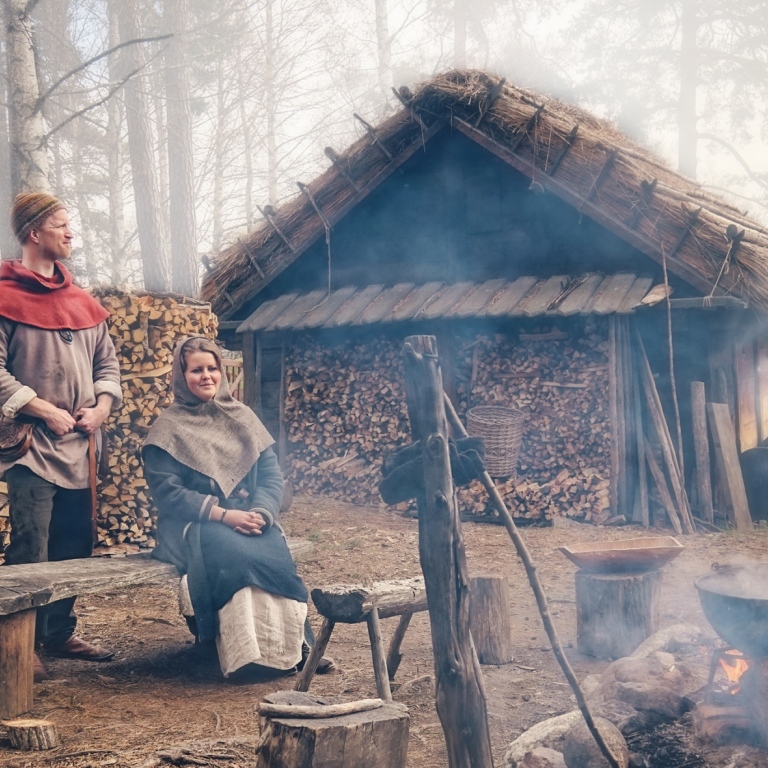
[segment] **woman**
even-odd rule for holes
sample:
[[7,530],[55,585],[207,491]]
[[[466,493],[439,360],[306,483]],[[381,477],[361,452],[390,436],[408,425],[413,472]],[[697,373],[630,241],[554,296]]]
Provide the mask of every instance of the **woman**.
[[152,555],[177,567],[182,574],[182,612],[189,617],[189,601],[195,618],[189,623],[200,642],[216,641],[221,670],[225,677],[250,665],[288,672],[301,662],[307,610],[307,590],[298,575],[282,531],[276,521],[283,494],[283,479],[268,431],[252,411],[231,396],[222,368],[220,350],[211,340],[193,336],[179,343],[174,353],[172,383],[175,402],[159,416],[151,428],[142,450],[146,479],[159,512],[157,533],[158,545]]

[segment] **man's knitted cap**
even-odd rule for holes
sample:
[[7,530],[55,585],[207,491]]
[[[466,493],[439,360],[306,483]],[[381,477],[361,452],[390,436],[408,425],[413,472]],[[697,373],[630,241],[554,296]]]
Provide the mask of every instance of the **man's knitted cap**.
[[27,192],[16,195],[11,212],[11,224],[15,235],[20,243],[24,243],[30,231],[43,221],[46,217],[55,212],[66,207],[59,199],[47,193],[35,192]]

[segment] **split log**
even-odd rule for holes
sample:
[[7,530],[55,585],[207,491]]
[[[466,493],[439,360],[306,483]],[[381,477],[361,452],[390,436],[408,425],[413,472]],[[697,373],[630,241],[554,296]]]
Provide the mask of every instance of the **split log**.
[[[257,768],[346,768],[351,765],[357,768],[406,768],[409,728],[409,714],[404,704],[389,702],[370,710],[324,718],[314,716],[309,719],[291,716],[260,717],[261,738]],[[267,705],[315,709],[325,706],[339,706],[305,693],[282,691],[264,697]]]
[[691,385],[691,404],[697,484],[701,509],[703,514],[704,520],[710,523],[714,523],[714,515],[710,463],[710,454],[707,430],[705,387],[704,382],[693,381]]
[[577,646],[580,652],[597,658],[614,659],[630,655],[641,643],[658,629],[662,571],[656,570],[638,574],[595,574],[580,570],[576,574]]
[[52,749],[60,745],[56,725],[51,721],[39,719],[15,719],[2,723],[8,730],[8,737],[12,745],[16,749],[27,751],[36,751]]
[[[517,482],[499,480],[499,489],[514,516],[536,519],[565,515],[601,524],[610,517],[610,464],[611,431],[607,415],[608,391],[608,348],[607,321],[601,321],[578,339],[561,333],[549,340],[538,335],[522,344],[515,336],[474,337],[457,343],[454,363],[458,411],[466,413],[470,405],[494,404],[520,408],[526,415]],[[356,504],[379,503],[380,466],[385,454],[410,442],[403,390],[403,372],[397,340],[371,338],[365,344],[326,346],[315,340],[299,340],[288,350],[285,375],[285,409],[290,476],[299,492],[332,496]],[[487,499],[479,483],[460,490],[461,511],[482,516],[487,510]]]
[[480,664],[505,664],[514,660],[511,636],[511,624],[509,608],[508,579],[502,576],[478,575],[470,578],[470,626],[473,640]]
[[0,616],[0,717],[14,717],[33,708],[33,691],[34,637],[36,609],[31,609],[8,615]]
[[313,589],[311,593],[312,600],[321,615],[336,622],[347,623],[356,623],[364,621],[375,605],[378,610],[379,617],[383,618],[427,610],[427,600],[423,577],[416,577],[409,579],[377,582],[370,586],[337,584]]

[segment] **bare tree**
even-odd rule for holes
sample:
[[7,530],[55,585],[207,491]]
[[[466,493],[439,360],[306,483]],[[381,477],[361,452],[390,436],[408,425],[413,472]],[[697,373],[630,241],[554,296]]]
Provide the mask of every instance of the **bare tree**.
[[[170,273],[160,217],[161,206],[157,180],[154,173],[155,163],[148,100],[141,83],[134,77],[127,82],[125,90],[126,116],[137,223],[143,268],[145,288],[149,290],[164,291],[170,289]],[[134,40],[140,37],[139,12],[139,0],[109,0],[119,6],[118,17],[120,36],[123,41]],[[126,72],[140,72],[146,64],[141,47],[136,44],[122,48],[121,57]]]
[[190,92],[184,33],[188,26],[188,0],[165,0],[165,19],[167,30],[175,34],[166,51],[166,88],[167,102],[171,264],[171,289],[179,293],[193,297],[198,290],[198,269],[196,233],[192,122],[190,107]]
[[50,191],[46,135],[40,108],[40,93],[38,84],[30,13],[38,0],[2,0],[5,25],[5,39],[10,110],[9,117],[9,132],[11,189],[14,194],[24,190]]

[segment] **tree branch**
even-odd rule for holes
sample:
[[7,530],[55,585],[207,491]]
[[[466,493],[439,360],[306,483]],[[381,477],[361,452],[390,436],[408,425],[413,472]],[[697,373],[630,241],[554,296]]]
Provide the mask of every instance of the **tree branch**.
[[736,149],[735,147],[725,140],[713,134],[707,133],[700,133],[698,138],[712,141],[720,145],[730,152],[730,153],[744,169],[750,179],[768,191],[768,183],[754,172],[746,161]]
[[109,100],[123,85],[131,79],[163,52],[159,51],[142,65],[131,72],[124,78],[117,83],[103,98],[73,113],[59,124],[44,134],[40,141],[42,145],[54,134],[76,118],[97,107]]
[[163,35],[143,38],[138,38],[122,42],[84,62],[76,68],[69,71],[53,83],[44,93],[40,95],[35,106],[35,112],[39,111],[42,107],[44,102],[52,93],[57,88],[66,80],[100,60],[110,55],[123,47],[140,43],[160,41],[173,37],[172,33]]

